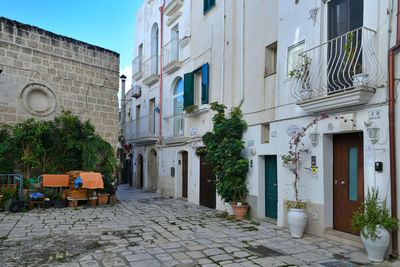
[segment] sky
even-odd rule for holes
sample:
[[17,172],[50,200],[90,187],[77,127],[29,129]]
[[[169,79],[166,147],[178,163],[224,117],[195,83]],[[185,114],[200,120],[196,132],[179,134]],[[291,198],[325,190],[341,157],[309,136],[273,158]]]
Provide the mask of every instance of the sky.
[[54,33],[69,37],[114,51],[120,54],[120,74],[127,76],[127,81],[126,88],[129,89],[131,85],[131,80],[134,38],[135,20],[135,15],[143,0],[0,0],[0,16],[19,21],[19,22],[32,25]]

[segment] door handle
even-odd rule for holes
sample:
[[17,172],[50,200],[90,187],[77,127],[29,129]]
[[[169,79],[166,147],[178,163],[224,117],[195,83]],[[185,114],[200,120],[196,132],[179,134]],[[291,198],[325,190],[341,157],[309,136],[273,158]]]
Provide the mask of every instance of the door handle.
[[277,184],[276,183],[272,186],[277,187]]
[[345,181],[341,181],[341,185],[345,185],[347,183]]

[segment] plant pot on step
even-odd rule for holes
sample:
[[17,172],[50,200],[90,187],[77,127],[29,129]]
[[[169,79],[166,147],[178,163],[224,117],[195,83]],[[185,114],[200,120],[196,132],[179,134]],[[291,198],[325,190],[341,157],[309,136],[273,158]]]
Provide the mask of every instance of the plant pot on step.
[[246,205],[232,205],[233,212],[235,219],[241,220],[245,219],[245,217],[247,214],[248,210],[248,206]]
[[287,219],[291,235],[294,238],[302,238],[304,233],[305,228],[307,223],[307,215],[305,211],[305,209],[301,209],[291,208],[290,209],[287,215]]
[[110,194],[97,194],[98,205],[104,205],[108,203],[108,199]]
[[4,199],[4,204],[3,208],[4,206],[4,211],[9,211],[10,208],[12,203],[12,199],[6,199],[5,201]]
[[[383,262],[384,260],[384,255],[387,248],[390,242],[390,234],[388,230],[387,230],[383,227],[379,225],[377,225],[376,233],[378,237],[374,240],[373,241],[369,235],[366,239],[361,233],[361,240],[362,240],[367,251],[368,258],[370,261],[377,262]],[[367,231],[366,229],[365,227],[365,231]]]

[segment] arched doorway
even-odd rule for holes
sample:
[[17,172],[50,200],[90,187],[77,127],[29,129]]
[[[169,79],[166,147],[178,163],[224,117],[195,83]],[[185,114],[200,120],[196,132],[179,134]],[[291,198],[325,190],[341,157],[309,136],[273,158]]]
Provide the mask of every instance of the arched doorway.
[[155,149],[151,149],[149,152],[148,159],[148,185],[149,189],[156,190],[157,190],[158,184],[158,170],[157,153]]
[[144,177],[143,170],[143,159],[142,155],[138,155],[137,162],[137,187],[143,187],[143,175]]

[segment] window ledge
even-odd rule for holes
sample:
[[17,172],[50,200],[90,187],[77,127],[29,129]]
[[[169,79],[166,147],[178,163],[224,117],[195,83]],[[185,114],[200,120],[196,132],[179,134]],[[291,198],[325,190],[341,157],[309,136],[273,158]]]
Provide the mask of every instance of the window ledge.
[[271,76],[276,74],[276,71],[272,72],[269,73],[265,74],[264,73],[264,78]]
[[209,111],[210,109],[210,105],[208,104],[204,104],[202,105],[198,108],[190,113],[187,113],[185,110],[184,113],[185,113],[187,117],[197,116],[203,113],[205,113]]

